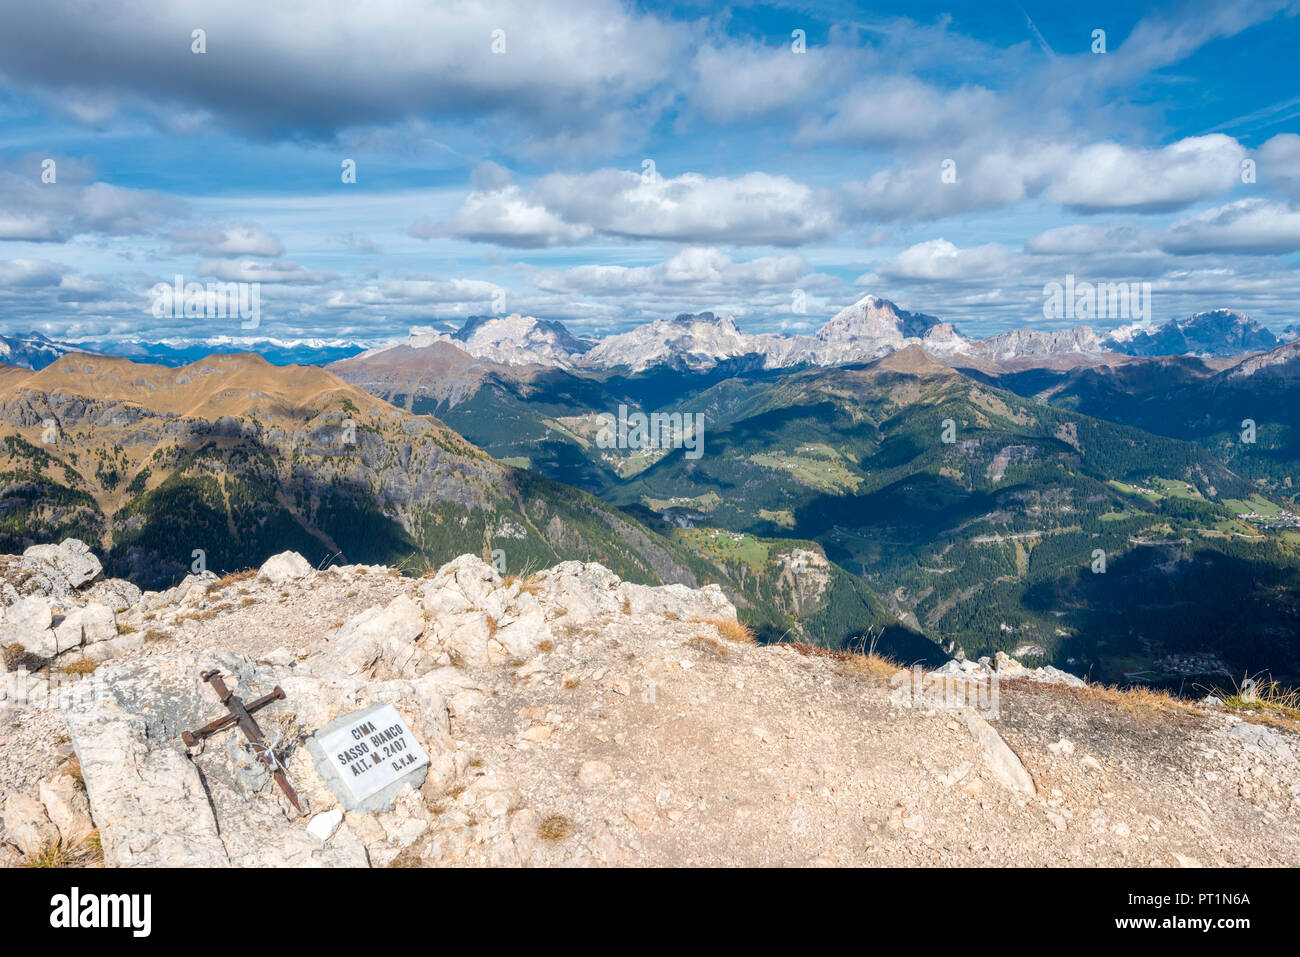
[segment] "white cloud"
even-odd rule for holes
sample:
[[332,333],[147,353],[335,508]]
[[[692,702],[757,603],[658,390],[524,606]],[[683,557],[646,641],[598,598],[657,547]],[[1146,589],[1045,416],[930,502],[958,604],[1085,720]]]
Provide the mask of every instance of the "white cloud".
[[973,134],[984,131],[999,121],[1004,107],[996,93],[976,85],[963,85],[949,91],[911,77],[893,76],[878,78],[855,86],[833,99],[827,119],[808,134],[814,138],[876,145],[896,143],[931,143],[941,138],[959,144]]
[[[520,132],[599,125],[657,86],[681,74],[690,49],[688,29],[614,0],[570,0],[561,14],[526,0],[432,5],[424,0],[370,0],[362,6],[317,0],[286,4],[241,0],[199,6],[190,2],[161,4],[148,0],[50,0],[7,11],[0,37],[0,69],[16,87],[53,92],[50,103],[99,122],[114,108],[145,106],[163,117],[175,116],[177,105],[196,117],[207,113],[239,128],[267,132],[293,130],[330,136],[344,129],[423,117],[507,116]],[[198,25],[207,32],[207,53],[194,55],[189,36]],[[494,36],[504,43],[504,52],[493,53]]]
[[229,282],[302,283],[318,284],[336,278],[332,274],[313,271],[295,262],[276,261],[265,262],[246,260],[205,260],[198,263],[197,272],[200,276],[211,277]]
[[795,317],[796,289],[803,294],[798,301],[812,314],[830,302],[840,301],[848,292],[847,284],[837,277],[814,271],[802,256],[791,254],[738,261],[714,247],[689,247],[657,263],[642,266],[588,265],[539,273],[532,280],[541,297],[530,297],[537,314],[579,315],[602,323],[601,329],[617,328],[632,320],[648,321],[678,314],[712,310],[721,314]]
[[1084,212],[1122,209],[1143,212],[1167,211],[1182,208],[1196,201],[1222,193],[1241,182],[1241,163],[1246,155],[1244,148],[1232,138],[1220,133],[1207,136],[1186,138],[1159,149],[1136,149],[1115,143],[1095,143],[1073,152],[1062,169],[1056,171],[1044,195],[1048,200]]
[[424,239],[432,238],[445,232],[463,239],[524,248],[534,248],[577,243],[591,237],[594,231],[590,225],[568,223],[539,203],[525,196],[518,186],[509,185],[498,189],[471,192],[442,229],[425,217],[412,226],[411,235]]
[[0,286],[9,287],[13,289],[29,289],[53,287],[59,286],[68,268],[60,264],[44,260],[30,259],[15,259],[0,262]]
[[1151,248],[1151,232],[1128,226],[1074,224],[1067,226],[1049,229],[1026,240],[1024,248],[1027,253],[1039,255],[1077,255],[1108,251],[1129,251]]
[[[1016,148],[1004,147],[949,157],[933,155],[900,164],[873,174],[867,181],[845,183],[844,191],[850,205],[858,214],[870,220],[892,222],[932,220],[970,212],[1013,205],[1037,195],[1048,183],[1052,171],[1064,161],[1067,150],[1057,143],[1021,142]],[[947,168],[955,175],[955,182],[943,178]],[[953,159],[953,167],[945,167],[945,160]]]
[[540,289],[558,293],[584,295],[606,295],[634,291],[645,293],[662,292],[669,287],[692,286],[707,290],[713,294],[735,295],[777,287],[786,293],[810,271],[802,256],[792,255],[760,258],[738,263],[716,248],[691,247],[653,266],[628,267],[613,265],[587,265],[540,275],[534,283]]
[[279,239],[267,231],[252,226],[220,225],[220,226],[180,229],[171,233],[174,254],[194,253],[210,257],[255,256],[274,259],[282,255],[285,249]]
[[90,171],[77,161],[56,159],[54,183],[42,183],[39,163],[33,159],[26,160],[12,171],[0,172],[0,241],[65,242],[79,235],[123,235],[149,233],[184,210],[182,201],[150,191],[124,188],[102,182],[89,182]]
[[337,309],[350,309],[368,307],[414,307],[425,315],[429,307],[449,307],[438,310],[450,315],[467,315],[473,312],[490,312],[493,298],[503,291],[503,287],[489,281],[460,278],[420,277],[377,281],[355,289],[336,291],[327,298],[326,306]]
[[965,282],[983,280],[997,276],[1004,272],[1015,258],[1014,252],[999,243],[991,243],[976,247],[961,249],[945,239],[940,238],[915,244],[879,266],[876,272],[885,279],[930,282]]
[[826,90],[840,88],[854,70],[853,53],[846,49],[812,49],[796,55],[788,43],[770,46],[744,43],[710,44],[702,45],[693,58],[695,77],[686,107],[699,111],[710,122],[727,122],[771,116],[803,107],[814,97],[824,95]]
[[[877,172],[865,181],[846,183],[843,190],[853,209],[868,219],[889,222],[930,220],[1012,205],[1038,196],[1077,212],[1127,211],[1147,214],[1175,210],[1239,186],[1244,148],[1229,136],[1217,134],[1184,139],[1159,149],[1134,148],[1113,143],[1098,143],[1076,146],[1050,141],[1024,140],[956,153],[953,157],[930,155]],[[952,158],[955,181],[943,179],[944,160]]]
[[724,243],[784,246],[797,245],[831,235],[840,225],[829,195],[783,176],[754,172],[735,177],[707,177],[693,172],[666,179],[650,170],[647,174],[623,170],[605,169],[589,174],[553,174],[540,179],[526,192],[515,186],[470,193],[446,227],[458,237],[526,247],[574,243],[596,235],[690,243]]
[[1257,180],[1263,189],[1277,189],[1292,198],[1300,201],[1300,135],[1289,133],[1275,136],[1261,145],[1255,155],[1257,162]]
[[1243,200],[1201,212],[1180,221],[1171,226],[1161,240],[1162,249],[1178,254],[1223,253],[1250,254],[1277,254],[1300,251],[1300,210],[1290,205],[1256,198]]

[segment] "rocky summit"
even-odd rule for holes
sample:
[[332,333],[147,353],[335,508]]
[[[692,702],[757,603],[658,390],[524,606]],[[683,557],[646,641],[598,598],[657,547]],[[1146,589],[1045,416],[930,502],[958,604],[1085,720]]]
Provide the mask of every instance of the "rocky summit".
[[[1300,769],[1295,732],[1255,723],[1218,705],[1108,689],[1006,656],[909,671],[878,657],[790,644],[755,644],[720,588],[629,584],[597,563],[564,562],[523,579],[503,577],[479,558],[466,554],[417,579],[374,564],[316,568],[292,551],[272,556],[260,568],[219,578],[208,571],[157,593],[104,577],[98,557],[81,542],[70,540],[0,558],[4,666],[0,715],[0,844],[10,864],[49,861],[119,866],[762,865],[1262,865],[1292,862],[1300,845]],[[322,730],[381,706],[398,715],[389,729],[361,723],[356,739],[383,742],[408,732],[428,760],[398,762],[395,782],[361,807],[323,769]],[[204,676],[215,671],[255,713],[261,747],[232,724],[187,746],[182,736],[228,713]],[[272,772],[294,789],[296,808]]]

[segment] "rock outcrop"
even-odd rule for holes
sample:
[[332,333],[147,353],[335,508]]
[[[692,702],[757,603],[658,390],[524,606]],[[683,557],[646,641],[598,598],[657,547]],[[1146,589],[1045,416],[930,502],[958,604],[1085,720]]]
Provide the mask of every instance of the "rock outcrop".
[[16,668],[37,669],[59,657],[64,667],[79,659],[101,659],[111,652],[95,646],[120,638],[116,614],[137,603],[142,592],[128,581],[102,578],[102,565],[83,542],[71,538],[58,545],[34,545],[21,556],[0,556],[0,648],[4,651],[2,667],[9,670]]
[[[288,552],[241,576],[194,575],[164,592],[137,593],[92,574],[84,549],[72,544],[39,554],[43,577],[21,574],[22,558],[0,558],[6,627],[48,635],[43,659],[21,645],[41,694],[0,698],[0,842],[12,860],[102,861],[109,866],[335,866],[785,864],[1284,863],[1300,849],[1300,775],[1295,732],[1247,723],[1222,709],[1180,704],[1177,721],[1123,707],[1078,680],[1006,657],[907,673],[875,660],[796,646],[753,644],[720,588],[648,587],[625,582],[599,564],[566,562],[525,579],[505,579],[481,559],[466,554],[421,579],[380,566],[310,567]],[[359,710],[391,705],[429,758],[401,774],[371,802],[345,801],[321,773],[320,735]],[[203,674],[213,668],[245,701],[283,690],[256,714],[269,759],[232,727],[187,747],[181,735],[226,714]],[[900,683],[995,686],[1000,697],[965,696],[958,705],[928,692],[899,699]],[[300,802],[296,810],[274,782],[266,763],[284,771]],[[107,620],[98,608],[109,609],[118,635],[86,644]]]

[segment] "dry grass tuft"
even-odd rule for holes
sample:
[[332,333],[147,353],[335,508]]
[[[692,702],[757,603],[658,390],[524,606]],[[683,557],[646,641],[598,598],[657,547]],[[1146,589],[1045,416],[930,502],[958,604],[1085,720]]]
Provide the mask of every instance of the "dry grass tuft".
[[1204,717],[1204,710],[1195,704],[1163,690],[1139,686],[1123,688],[1095,683],[1080,687],[1043,683],[1021,678],[1002,681],[1001,686],[1004,691],[1013,690],[1019,694],[1062,695],[1073,698],[1083,704],[1105,705],[1131,717],[1143,719],[1155,718],[1190,727],[1199,725]]
[[[84,789],[85,783],[79,759],[75,754],[63,763],[61,770],[71,777]],[[95,831],[96,839],[98,839],[98,832]]]
[[539,836],[544,840],[552,842],[558,842],[567,838],[571,832],[572,825],[568,818],[560,814],[551,814],[544,819],[538,829]]
[[1120,710],[1135,716],[1146,717],[1175,713],[1196,714],[1200,711],[1190,703],[1164,690],[1138,686],[1123,688],[1090,683],[1085,689],[1077,689],[1088,697],[1114,705]]
[[839,673],[845,675],[873,681],[879,680],[886,681],[906,670],[900,663],[888,657],[875,652],[862,653],[838,649],[831,649],[807,643],[785,643],[783,646],[805,656],[830,659],[840,664]]
[[1243,712],[1246,721],[1293,729],[1300,720],[1300,690],[1289,688],[1270,677],[1260,676],[1246,676],[1240,684],[1234,682],[1234,692],[1223,696],[1224,707]]
[[722,618],[714,619],[696,619],[695,622],[713,627],[721,638],[725,640],[738,643],[751,644],[755,641],[755,632],[747,626],[737,621]]
[[24,861],[20,866],[26,868],[74,868],[96,866],[103,862],[103,853],[98,830],[94,830],[78,844],[66,847],[58,840],[44,844],[36,854]]
[[100,663],[84,657],[78,660],[73,661],[63,665],[60,670],[65,674],[74,675],[87,675],[92,673],[96,670]]
[[714,657],[720,660],[724,659],[729,655],[729,650],[723,643],[713,636],[701,633],[693,636],[688,640],[688,644],[702,651],[709,653]]
[[904,673],[905,669],[896,661],[886,656],[875,653],[865,654],[851,654],[841,662],[840,673],[868,680],[888,681],[896,675]]
[[50,660],[29,652],[22,644],[14,642],[4,646],[3,651],[3,661],[6,668],[10,671],[24,669],[29,672],[37,671],[46,666]]
[[217,580],[214,587],[219,589],[224,588],[236,583],[249,580],[255,577],[257,570],[253,569],[247,569],[245,570],[228,573]]

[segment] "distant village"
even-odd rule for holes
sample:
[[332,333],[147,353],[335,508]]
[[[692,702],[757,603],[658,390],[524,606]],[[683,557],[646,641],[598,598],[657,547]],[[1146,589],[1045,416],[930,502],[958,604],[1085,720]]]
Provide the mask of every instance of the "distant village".
[[1249,522],[1257,527],[1265,529],[1277,529],[1300,528],[1300,515],[1291,511],[1283,510],[1273,516],[1264,516],[1252,510],[1237,515],[1239,519]]

